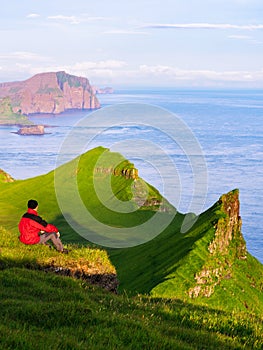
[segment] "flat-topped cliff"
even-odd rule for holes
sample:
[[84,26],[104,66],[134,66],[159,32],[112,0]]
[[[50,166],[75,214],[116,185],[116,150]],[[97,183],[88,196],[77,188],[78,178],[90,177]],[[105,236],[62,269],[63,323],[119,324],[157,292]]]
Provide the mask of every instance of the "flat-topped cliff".
[[69,109],[95,109],[100,107],[100,104],[87,78],[74,76],[62,71],[60,72],[53,72],[37,74],[30,78],[24,81],[1,83],[0,86],[0,99],[8,97],[10,98],[12,110],[15,113],[28,115],[34,113],[50,113],[57,114]]

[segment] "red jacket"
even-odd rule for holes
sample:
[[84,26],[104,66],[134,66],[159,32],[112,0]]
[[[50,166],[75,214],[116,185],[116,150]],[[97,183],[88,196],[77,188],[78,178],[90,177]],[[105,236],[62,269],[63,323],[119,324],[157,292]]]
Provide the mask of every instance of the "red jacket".
[[22,243],[27,244],[34,244],[39,243],[40,239],[39,235],[40,231],[51,232],[58,232],[58,230],[55,225],[49,224],[39,216],[38,217],[37,211],[34,210],[29,208],[27,212],[23,216],[20,221],[18,226],[20,233],[20,234],[19,238]]

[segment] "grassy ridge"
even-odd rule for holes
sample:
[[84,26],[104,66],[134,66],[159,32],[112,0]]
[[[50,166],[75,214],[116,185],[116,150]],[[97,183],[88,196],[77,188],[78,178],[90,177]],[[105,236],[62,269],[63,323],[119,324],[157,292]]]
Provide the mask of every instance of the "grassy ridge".
[[[112,164],[122,164],[120,171],[131,167],[131,164],[123,162],[124,158],[118,153],[113,153],[102,147],[99,147],[86,153],[79,158],[59,167],[56,171],[56,186],[61,186],[61,191],[67,205],[68,213],[78,216],[79,209],[79,205],[72,196],[74,183],[77,182],[77,188],[84,204],[97,221],[115,227],[130,227],[144,222],[154,214],[151,206],[143,207],[138,210],[132,211],[136,204],[131,201],[127,203],[131,209],[131,213],[119,213],[116,205],[116,197],[119,199],[120,205],[130,200],[133,195],[132,189],[133,179],[120,175],[112,176],[111,170]],[[26,203],[28,199],[32,197],[38,199],[40,214],[45,213],[45,219],[59,227],[65,241],[73,243],[87,243],[67,222],[62,215],[57,201],[56,192],[54,181],[55,174],[53,170],[50,173],[26,180],[19,180],[8,184],[0,182],[1,197],[0,208],[0,220],[3,226],[17,233],[17,224],[21,216],[25,212]],[[116,196],[114,197],[111,192],[103,191],[105,203],[101,203],[94,188],[93,181],[94,176],[96,176],[98,189],[102,189],[107,188],[108,181],[111,181],[112,191]],[[142,179],[137,180],[147,188],[147,193],[148,202],[151,202],[151,198],[157,199],[161,199],[159,192],[147,184]],[[98,160],[102,156],[104,164],[100,164],[101,174],[96,169]],[[164,204],[167,208],[172,207],[164,199]],[[87,233],[92,232],[92,229],[87,228]],[[137,195],[144,195],[139,190]]]
[[[240,259],[235,256],[238,243],[234,240],[229,247],[229,251],[226,256],[222,255],[211,256],[208,247],[215,237],[215,230],[214,223],[218,221],[221,216],[221,204],[219,200],[215,205],[202,214],[191,230],[185,234],[180,233],[181,222],[178,215],[165,231],[154,239],[145,244],[122,250],[109,250],[110,258],[116,268],[120,283],[119,289],[133,295],[140,293],[147,293],[153,297],[176,298],[195,304],[211,306],[223,310],[236,310],[263,315],[263,265],[247,252],[246,259]],[[213,293],[208,297],[202,295],[197,298],[192,297],[190,291],[196,284],[195,276],[199,273],[209,261],[211,271],[217,271],[222,267],[220,277],[216,273],[211,282],[207,277],[202,286],[213,287]],[[185,217],[181,214],[181,221]],[[244,237],[240,236],[241,242]]]
[[[124,348],[137,349],[158,349],[251,348],[259,349],[262,345],[263,281],[263,266],[248,253],[245,260],[240,260],[236,254],[242,241],[241,236],[237,236],[229,246],[229,256],[209,256],[208,245],[214,240],[218,223],[229,223],[220,200],[200,216],[192,228],[187,233],[181,233],[181,228],[185,215],[177,213],[167,228],[156,237],[148,242],[129,248],[105,250],[86,240],[68,224],[63,216],[56,196],[58,188],[66,200],[64,213],[77,216],[79,212],[78,201],[72,194],[75,185],[86,208],[97,220],[114,228],[139,226],[153,216],[163,200],[162,218],[175,210],[156,190],[137,177],[132,165],[120,155],[99,147],[72,161],[45,175],[26,180],[7,183],[0,179],[0,223],[5,228],[0,230],[0,252],[1,296],[5,303],[0,312],[0,345],[8,349],[35,349],[36,339],[39,338],[39,349],[44,348],[45,344],[55,349],[77,348],[82,349]],[[38,199],[40,206],[40,214],[45,213],[44,218],[58,227],[71,252],[67,257],[40,245],[29,247],[19,243],[17,225],[29,198]],[[73,276],[84,277],[89,274],[110,275],[117,273],[123,296],[108,294],[82,281],[71,280],[45,273],[52,264],[54,271],[70,268]],[[191,298],[189,292],[196,284],[195,276],[207,265],[213,272],[221,263],[223,267],[221,279],[215,281],[214,293],[209,297]],[[117,211],[124,202],[131,210],[127,213]],[[140,202],[144,200],[146,204],[137,209],[135,199]],[[103,203],[98,195],[99,191],[104,195]],[[236,190],[229,196],[236,196]],[[87,228],[91,235],[93,228]],[[110,190],[105,185],[111,183]],[[93,188],[95,179],[97,188]],[[50,295],[45,296],[44,290]]]
[[[189,302],[202,303],[216,307],[234,309],[253,312],[263,312],[263,266],[248,254],[247,260],[241,261],[235,258],[236,247],[233,241],[233,247],[229,247],[229,257],[212,257],[212,265],[210,269],[216,270],[220,264],[227,265],[231,262],[231,271],[223,270],[223,278],[216,284],[214,294],[208,298],[202,296],[195,299],[189,297],[189,290],[195,286],[195,277],[209,258],[208,246],[215,234],[215,223],[224,218],[226,214],[222,211],[222,206],[219,201],[201,215],[193,227],[183,235],[180,230],[185,215],[177,213],[168,227],[159,235],[147,243],[124,249],[108,249],[111,260],[116,269],[120,283],[120,291],[125,291],[133,296],[139,293],[148,293],[155,297],[180,298]],[[116,228],[140,225],[145,222],[155,214],[155,209],[151,205],[126,213],[119,212],[117,206],[127,202],[134,210],[135,204],[131,199],[134,195],[134,179],[120,175],[125,171],[133,169],[132,165],[119,154],[110,152],[101,146],[84,154],[78,159],[61,166],[58,170],[57,178],[62,178],[62,194],[66,199],[69,213],[78,215],[79,207],[71,197],[71,189],[72,183],[76,182],[82,200],[88,210],[98,221]],[[95,246],[78,234],[67,222],[61,213],[59,205],[57,201],[54,182],[54,171],[45,175],[26,180],[9,183],[0,183],[1,196],[0,209],[0,220],[2,225],[18,236],[17,223],[24,212],[27,199],[31,197],[38,199],[40,204],[40,214],[45,213],[45,219],[58,226],[62,234],[62,240],[67,243],[90,246]],[[147,203],[151,203],[151,199],[158,202],[161,198],[159,192],[138,178],[135,183],[141,182],[143,190],[139,189],[136,193],[137,197],[145,195],[144,188],[148,188]],[[104,202],[103,204],[97,194],[98,189],[104,192]],[[168,210],[172,207],[164,199],[164,204]],[[111,181],[111,191],[104,185]],[[93,229],[83,227],[91,235]],[[94,178],[99,188],[94,189]],[[138,228],[138,235],[146,234],[141,233]],[[168,215],[164,211],[163,216]],[[112,176],[114,170],[116,174]]]

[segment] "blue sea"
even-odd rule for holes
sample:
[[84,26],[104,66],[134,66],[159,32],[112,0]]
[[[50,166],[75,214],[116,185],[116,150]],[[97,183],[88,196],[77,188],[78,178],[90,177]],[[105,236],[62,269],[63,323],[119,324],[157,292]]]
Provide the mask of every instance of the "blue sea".
[[[139,170],[139,175],[158,189],[181,212],[193,211],[197,214],[209,207],[224,193],[236,188],[240,191],[242,230],[250,253],[263,262],[263,200],[263,90],[180,90],[164,89],[137,89],[117,90],[112,94],[98,96],[104,110],[108,110],[113,113],[115,109],[118,116],[118,105],[133,109],[140,105],[139,111],[145,110],[146,119],[142,116],[142,123],[124,120],[124,114],[119,116],[119,123],[110,124],[110,118],[103,126],[104,119],[100,119],[100,123],[94,125],[94,117],[101,117],[101,111],[71,111],[58,115],[35,115],[29,117],[33,122],[48,125],[45,136],[21,136],[16,134],[17,126],[0,126],[1,163],[0,167],[17,179],[23,179],[47,173],[58,166],[58,158],[65,141],[74,131],[82,141],[81,152],[100,145],[120,152],[134,163]],[[187,149],[187,140],[178,140],[169,134],[169,130],[180,124],[194,140],[192,148]],[[198,193],[199,199],[197,207],[191,204],[195,195],[195,180],[203,187]],[[151,126],[149,113],[155,109],[160,115],[157,128],[153,117]],[[167,125],[166,112],[180,123]],[[193,159],[202,152],[201,167],[195,166]],[[184,133],[177,132],[178,138]],[[75,155],[73,150],[69,158]],[[84,127],[83,120],[87,121]],[[181,147],[183,142],[186,147]]]

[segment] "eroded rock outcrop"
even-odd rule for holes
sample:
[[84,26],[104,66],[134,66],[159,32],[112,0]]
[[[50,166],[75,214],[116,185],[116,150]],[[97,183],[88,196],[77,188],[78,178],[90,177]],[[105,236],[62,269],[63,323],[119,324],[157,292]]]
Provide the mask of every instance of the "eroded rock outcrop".
[[38,74],[24,81],[4,83],[0,84],[0,98],[9,97],[11,102],[11,106],[14,113],[24,114],[26,115],[36,113],[50,113],[57,114],[69,109],[95,109],[100,107],[100,104],[87,78],[74,76],[61,71],[62,72],[54,72]]
[[115,167],[111,166],[109,167],[101,166],[97,166],[94,170],[94,174],[97,176],[110,176],[123,177],[128,180],[131,180],[131,184],[132,200],[142,209],[157,211],[170,212],[172,207],[160,194],[155,192],[151,193],[150,188],[139,176],[138,169],[135,168],[133,164],[126,160],[118,164],[119,165]]
[[188,290],[188,295],[193,298],[200,296],[210,297],[213,293],[215,288],[220,282],[223,279],[227,279],[231,278],[232,272],[232,266],[236,259],[246,259],[247,253],[246,244],[241,231],[242,220],[239,214],[239,210],[240,206],[239,201],[239,190],[234,190],[220,197],[218,203],[220,206],[218,221],[214,224],[215,230],[214,238],[210,243],[208,247],[209,255],[207,260],[199,272],[195,276],[196,285]]

